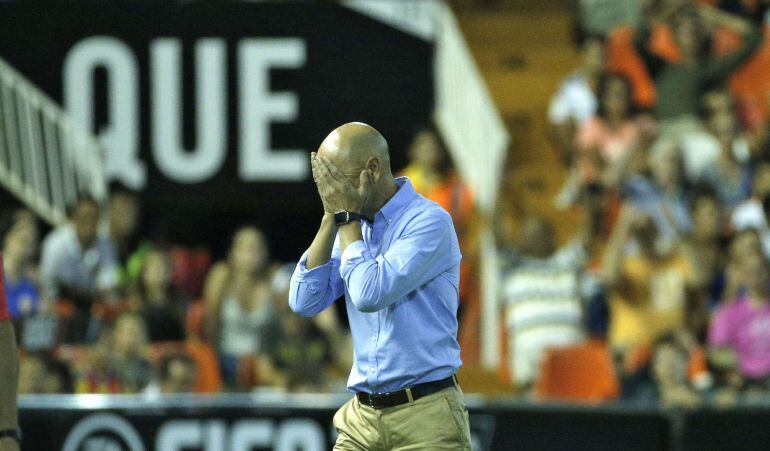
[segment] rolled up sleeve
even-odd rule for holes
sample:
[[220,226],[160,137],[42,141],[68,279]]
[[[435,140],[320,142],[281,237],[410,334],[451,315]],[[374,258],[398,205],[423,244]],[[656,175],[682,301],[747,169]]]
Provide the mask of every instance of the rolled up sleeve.
[[385,253],[374,258],[366,247],[363,241],[357,241],[347,246],[340,259],[340,273],[351,301],[358,311],[373,312],[383,309],[435,277],[459,261],[459,251],[454,252],[452,243],[453,229],[450,219],[437,214],[428,214],[423,218],[415,220],[415,224],[408,228],[401,237],[396,240]]
[[343,285],[339,273],[339,250],[337,242],[332,257],[326,264],[310,269],[306,267],[308,251],[303,254],[295,269],[290,282],[289,305],[293,311],[303,316],[314,316],[330,306],[343,292]]

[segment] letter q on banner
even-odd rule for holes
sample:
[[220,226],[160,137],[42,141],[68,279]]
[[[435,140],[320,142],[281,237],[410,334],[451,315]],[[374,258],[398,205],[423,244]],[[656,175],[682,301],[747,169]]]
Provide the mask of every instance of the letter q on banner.
[[132,451],[146,451],[140,437],[134,427],[124,418],[116,414],[100,413],[86,417],[76,424],[67,437],[61,451],[78,451],[82,449],[94,449],[89,444],[99,440],[102,449],[112,449],[107,447],[109,441],[117,442],[119,449],[126,449]]

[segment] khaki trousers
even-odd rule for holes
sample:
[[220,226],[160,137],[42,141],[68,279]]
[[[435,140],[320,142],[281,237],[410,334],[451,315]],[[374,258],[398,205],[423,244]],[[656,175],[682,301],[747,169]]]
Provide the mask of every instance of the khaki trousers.
[[460,387],[454,386],[399,406],[383,409],[377,409],[361,404],[356,397],[344,404],[335,414],[333,424],[339,435],[333,450],[381,451],[400,450],[418,450],[422,451],[437,450],[471,450],[471,443],[468,414]]

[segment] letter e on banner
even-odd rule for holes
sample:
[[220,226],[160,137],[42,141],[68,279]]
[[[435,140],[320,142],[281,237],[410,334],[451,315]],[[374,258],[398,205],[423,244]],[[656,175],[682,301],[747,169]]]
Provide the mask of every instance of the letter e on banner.
[[298,114],[298,102],[296,94],[289,92],[269,92],[269,72],[271,68],[297,68],[305,65],[306,51],[304,40],[297,38],[271,38],[269,39],[245,39],[240,41],[238,49],[239,69],[239,134],[240,156],[239,171],[242,181],[300,181],[308,176],[308,166],[304,152],[299,149],[271,149],[270,122],[290,122],[296,119]]

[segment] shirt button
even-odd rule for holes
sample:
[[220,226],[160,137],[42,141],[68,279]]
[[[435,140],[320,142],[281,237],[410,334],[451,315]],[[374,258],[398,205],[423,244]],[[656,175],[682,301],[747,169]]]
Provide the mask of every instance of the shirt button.
[[372,342],[376,341],[376,337],[375,336],[371,336],[373,337],[370,337],[370,339]]
[[376,368],[370,368],[370,373],[373,374],[374,374],[376,370],[374,369]]

